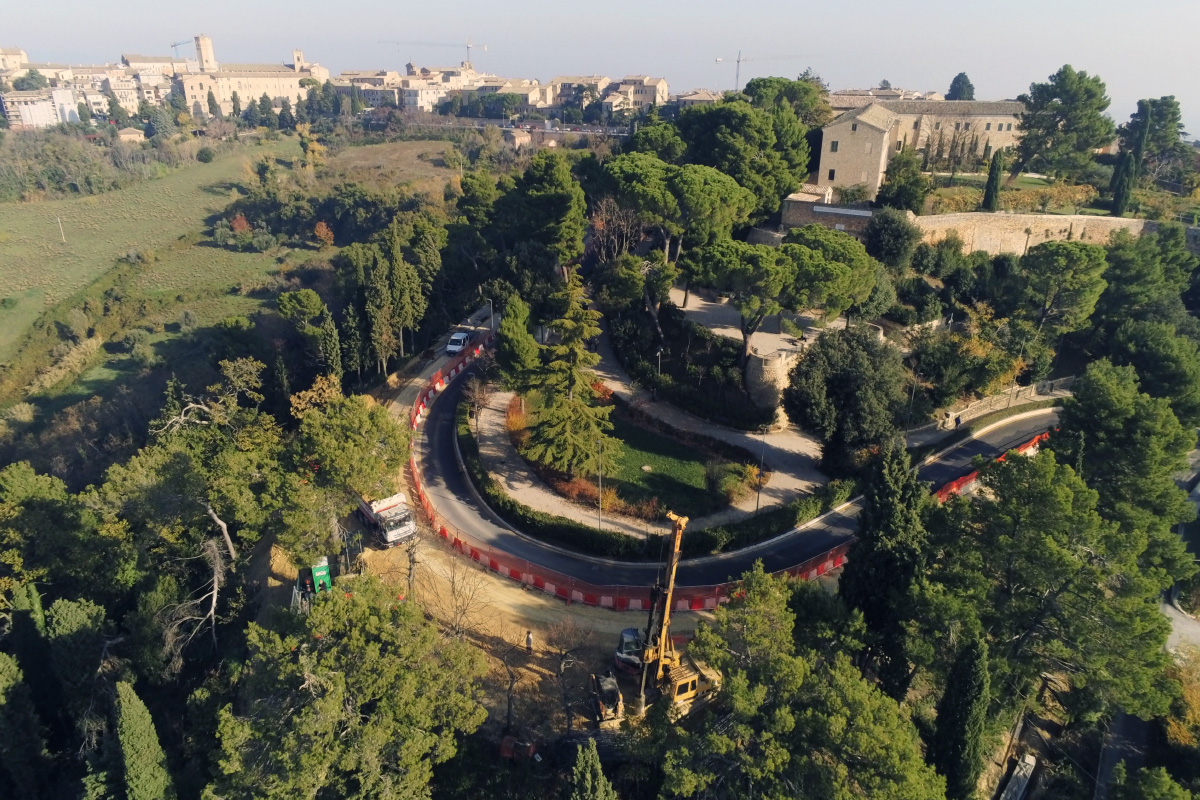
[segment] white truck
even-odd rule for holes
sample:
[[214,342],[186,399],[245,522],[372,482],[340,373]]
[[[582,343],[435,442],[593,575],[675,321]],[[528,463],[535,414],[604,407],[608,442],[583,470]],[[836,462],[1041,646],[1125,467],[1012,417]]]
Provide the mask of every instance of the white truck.
[[363,524],[376,533],[381,543],[386,547],[393,547],[415,535],[417,530],[414,514],[402,492],[384,499],[373,501],[361,497],[359,501],[358,515]]

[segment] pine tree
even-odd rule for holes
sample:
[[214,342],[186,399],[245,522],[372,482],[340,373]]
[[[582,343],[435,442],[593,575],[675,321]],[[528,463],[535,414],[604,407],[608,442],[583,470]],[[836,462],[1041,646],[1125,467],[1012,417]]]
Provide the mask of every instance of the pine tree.
[[46,749],[40,730],[39,721],[31,699],[29,688],[24,682],[22,673],[15,660],[5,653],[0,653],[0,769],[0,774],[7,773],[8,783],[16,800],[33,800],[39,796],[44,780]]
[[499,327],[496,348],[497,363],[502,372],[506,385],[513,390],[522,393],[528,390],[538,367],[540,366],[539,345],[528,329],[529,307],[519,296],[514,295],[507,303]]
[[547,346],[550,360],[537,371],[536,384],[543,394],[544,405],[531,431],[528,454],[537,461],[572,476],[578,473],[593,473],[598,467],[599,450],[603,450],[605,458],[615,458],[620,448],[620,441],[607,435],[613,429],[609,418],[611,408],[594,406],[596,376],[591,370],[600,360],[599,355],[588,351],[587,342],[599,334],[600,312],[584,308],[582,283],[576,271],[570,271],[565,287],[553,297],[565,310],[563,317],[551,324],[558,335],[558,343]]
[[938,706],[936,731],[933,746],[933,763],[938,772],[946,778],[948,800],[969,800],[974,797],[984,759],[984,737],[990,693],[987,644],[982,638],[971,638],[959,653],[949,675],[945,692]]
[[1003,158],[1002,151],[997,150],[992,156],[982,205],[984,211],[993,212],[999,211],[1000,192],[1003,169]]
[[586,746],[577,746],[577,757],[573,770],[567,800],[617,800],[617,795],[611,784],[604,775],[599,758],[595,740],[589,738]]
[[318,344],[322,359],[326,367],[326,373],[341,382],[343,374],[342,350],[337,325],[327,307],[323,307],[317,338]]
[[881,455],[876,471],[866,488],[858,535],[847,556],[847,566],[839,584],[839,594],[850,608],[861,611],[868,630],[868,655],[876,662],[882,690],[897,700],[904,698],[911,677],[907,655],[905,623],[912,608],[911,591],[921,573],[927,534],[922,521],[922,510],[928,502],[929,492],[912,469],[907,452],[897,443],[889,443]]
[[357,377],[361,378],[362,368],[365,362],[363,329],[360,315],[355,304],[351,303],[346,308],[341,328],[342,358],[342,364],[345,371],[353,371]]
[[166,767],[166,760],[151,715],[130,684],[123,681],[116,684],[117,694],[115,706],[116,730],[122,756],[124,783],[128,800],[162,800],[175,797],[174,787]]

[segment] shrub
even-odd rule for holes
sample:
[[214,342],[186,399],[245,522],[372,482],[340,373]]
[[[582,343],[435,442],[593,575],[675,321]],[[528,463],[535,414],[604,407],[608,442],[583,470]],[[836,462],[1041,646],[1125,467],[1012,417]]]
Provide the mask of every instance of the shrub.
[[122,341],[122,343],[127,352],[132,353],[134,349],[137,345],[146,343],[150,336],[149,332],[141,328],[137,328],[127,332]]
[[215,154],[212,148],[206,146],[200,148],[196,153],[196,160],[201,163],[210,163],[215,159]]

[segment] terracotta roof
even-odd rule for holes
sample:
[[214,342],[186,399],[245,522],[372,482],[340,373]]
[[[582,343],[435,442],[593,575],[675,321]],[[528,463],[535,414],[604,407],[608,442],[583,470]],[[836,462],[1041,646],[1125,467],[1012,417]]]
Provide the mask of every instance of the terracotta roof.
[[940,116],[1003,116],[1019,114],[1025,110],[1024,104],[1017,101],[884,101],[877,104],[896,114],[922,114]]
[[249,73],[291,73],[296,72],[291,67],[280,64],[231,63],[219,62],[220,66],[219,72],[224,73],[232,72]]
[[870,126],[884,132],[889,131],[898,118],[897,114],[885,108],[880,103],[873,103],[868,105],[859,107],[844,113],[832,121],[827,127],[835,126],[847,122],[856,121]]
[[122,54],[122,59],[128,62],[134,61],[148,63],[173,63],[185,61],[187,59],[178,59],[166,56],[145,56],[137,54]]

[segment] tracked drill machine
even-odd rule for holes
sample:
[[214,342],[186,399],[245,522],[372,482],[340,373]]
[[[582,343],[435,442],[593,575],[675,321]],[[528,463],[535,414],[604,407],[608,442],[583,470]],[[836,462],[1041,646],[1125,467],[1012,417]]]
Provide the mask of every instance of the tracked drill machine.
[[657,583],[652,592],[647,626],[643,632],[633,627],[623,630],[614,658],[616,667],[628,672],[640,672],[639,694],[632,710],[640,716],[645,710],[648,689],[669,700],[672,704],[687,707],[699,699],[707,699],[719,685],[717,675],[705,665],[675,649],[670,630],[671,613],[673,607],[676,574],[681,554],[681,539],[689,518],[668,512],[667,516],[673,522],[672,543],[665,578]]

